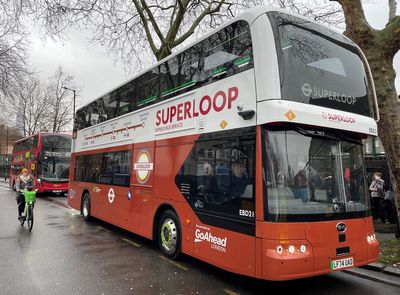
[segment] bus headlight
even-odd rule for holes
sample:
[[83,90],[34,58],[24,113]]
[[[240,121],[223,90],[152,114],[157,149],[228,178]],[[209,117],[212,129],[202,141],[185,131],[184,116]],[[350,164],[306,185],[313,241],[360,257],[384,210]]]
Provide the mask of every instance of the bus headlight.
[[283,248],[280,244],[279,246],[277,246],[276,250],[278,254],[282,254],[283,250]]
[[367,242],[370,243],[374,243],[372,242],[376,241],[376,234],[371,234],[373,235],[368,235],[367,238]]
[[42,184],[42,180],[39,178],[38,177],[37,181],[40,186]]
[[306,251],[306,246],[305,245],[301,245],[300,247],[300,251],[301,253],[305,253]]
[[288,249],[289,253],[292,254],[295,252],[295,247],[292,245],[290,245]]

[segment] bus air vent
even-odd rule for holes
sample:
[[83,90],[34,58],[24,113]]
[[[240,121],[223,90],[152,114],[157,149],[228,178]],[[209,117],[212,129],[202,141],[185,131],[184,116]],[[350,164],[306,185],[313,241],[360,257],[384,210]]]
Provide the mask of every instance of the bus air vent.
[[350,248],[348,247],[340,247],[342,248],[337,248],[336,250],[336,254],[337,256],[346,255],[350,253]]

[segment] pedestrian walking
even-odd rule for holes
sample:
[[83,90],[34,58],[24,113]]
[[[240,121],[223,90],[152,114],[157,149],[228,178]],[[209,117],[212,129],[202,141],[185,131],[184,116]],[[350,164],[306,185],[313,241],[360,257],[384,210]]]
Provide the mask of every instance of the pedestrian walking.
[[373,219],[376,220],[379,218],[382,222],[386,222],[385,221],[383,213],[383,201],[385,196],[384,187],[384,181],[382,178],[383,174],[379,172],[375,172],[373,177],[373,181],[371,183],[369,188],[371,196],[371,202],[373,209],[372,211]]

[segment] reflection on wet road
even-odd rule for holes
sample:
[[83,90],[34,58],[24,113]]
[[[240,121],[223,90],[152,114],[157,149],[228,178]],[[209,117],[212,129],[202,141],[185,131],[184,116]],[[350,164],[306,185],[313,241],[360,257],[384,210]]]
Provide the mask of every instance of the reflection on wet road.
[[283,294],[295,291],[296,295],[301,294],[383,294],[399,294],[399,289],[339,272],[331,275],[288,282],[265,282],[229,273],[187,256],[174,261],[164,257],[150,241],[99,221],[85,222],[78,212],[39,198],[35,207],[35,224],[32,232],[28,232],[26,227],[21,227],[16,218],[17,211],[13,192],[0,186],[0,278],[1,294],[174,294],[269,294],[278,293]]

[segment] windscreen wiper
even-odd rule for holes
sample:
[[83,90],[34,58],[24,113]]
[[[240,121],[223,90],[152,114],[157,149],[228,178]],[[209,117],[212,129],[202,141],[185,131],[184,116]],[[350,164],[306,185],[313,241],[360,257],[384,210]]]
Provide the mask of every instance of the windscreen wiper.
[[359,145],[362,145],[362,142],[359,140],[354,139],[345,135],[338,133],[340,134],[337,134],[338,137],[343,140],[349,142]]
[[305,136],[310,137],[316,137],[325,139],[329,139],[337,141],[340,141],[340,139],[341,138],[330,135],[314,133],[311,133],[311,132],[304,129],[300,127],[297,126],[292,129],[299,133]]
[[359,145],[362,145],[362,143],[360,143],[360,141],[354,139],[339,133],[338,133],[334,135],[321,134],[315,133],[311,133],[311,132],[300,127],[297,126],[292,129],[299,133],[305,136],[310,137],[316,137],[320,138],[329,139],[337,141],[343,140],[349,142]]

